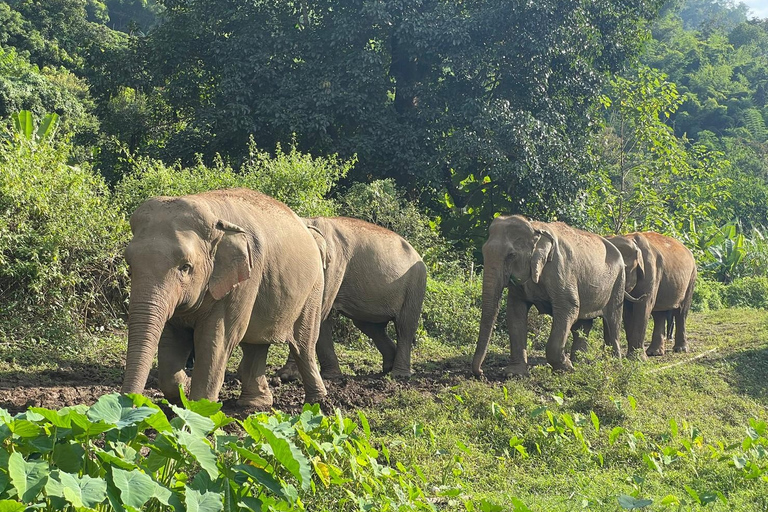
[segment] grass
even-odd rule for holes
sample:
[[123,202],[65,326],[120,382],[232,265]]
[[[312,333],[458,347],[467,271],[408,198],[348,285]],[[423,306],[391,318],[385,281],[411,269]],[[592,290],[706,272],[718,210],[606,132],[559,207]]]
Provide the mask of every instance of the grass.
[[[545,365],[533,366],[531,379],[479,382],[466,375],[474,345],[445,345],[423,334],[414,352],[414,381],[397,387],[395,392],[381,397],[380,403],[365,409],[375,441],[389,447],[392,461],[419,467],[441,510],[464,510],[464,497],[490,501],[512,511],[512,498],[518,498],[533,511],[621,510],[620,495],[652,500],[649,510],[768,510],[768,481],[745,478],[724,447],[745,440],[750,419],[768,420],[768,311],[730,309],[692,314],[689,320],[690,354],[672,354],[642,362],[613,359],[602,350],[599,328],[590,335],[590,352],[571,374],[554,373]],[[27,375],[31,379],[66,365],[101,365],[109,372],[119,372],[125,336],[95,336],[80,351],[60,351],[44,339],[13,344],[0,340],[0,377]],[[352,342],[336,345],[343,371],[352,375],[379,372],[380,358],[366,338],[351,335]],[[490,376],[502,366],[508,353],[504,333],[496,334],[485,369]],[[544,328],[532,337],[531,361],[542,360]],[[286,353],[285,347],[275,347],[270,353],[270,366],[280,366]],[[668,463],[649,464],[644,455],[662,460],[663,453],[670,454]],[[685,486],[696,492],[708,505],[697,504]],[[435,381],[431,387],[417,385],[425,375]],[[568,419],[575,421],[575,430],[564,426]],[[599,432],[595,428],[591,413],[599,420]],[[611,433],[623,428],[612,440]]]

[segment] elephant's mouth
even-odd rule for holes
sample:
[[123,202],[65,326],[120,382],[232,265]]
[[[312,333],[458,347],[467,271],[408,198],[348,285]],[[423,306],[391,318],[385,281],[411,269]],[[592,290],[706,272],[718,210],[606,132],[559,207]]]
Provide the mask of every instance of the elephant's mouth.
[[529,276],[527,279],[523,280],[518,278],[513,275],[510,275],[509,282],[515,286],[519,287],[523,285],[528,282],[531,278]]

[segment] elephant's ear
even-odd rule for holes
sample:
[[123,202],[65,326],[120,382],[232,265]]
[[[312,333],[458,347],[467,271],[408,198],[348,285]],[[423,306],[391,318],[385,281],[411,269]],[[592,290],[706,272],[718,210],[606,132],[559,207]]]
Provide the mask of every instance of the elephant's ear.
[[251,253],[246,233],[242,228],[221,219],[216,225],[217,229],[224,232],[216,245],[213,257],[213,270],[208,285],[209,290],[214,300],[220,300],[230,292],[237,284],[248,279],[253,265]]
[[538,283],[542,274],[543,269],[547,262],[552,261],[554,255],[557,250],[557,241],[553,234],[546,230],[535,230],[539,236],[536,242],[532,253],[531,262],[531,274],[533,283]]
[[311,225],[307,225],[307,227],[310,231],[313,236],[321,254],[321,258],[324,270],[327,269],[331,259],[331,255],[324,235],[317,227]]
[[636,252],[636,253],[638,280],[642,280],[644,278],[645,270],[645,262],[643,256],[642,251],[633,239],[633,246]]

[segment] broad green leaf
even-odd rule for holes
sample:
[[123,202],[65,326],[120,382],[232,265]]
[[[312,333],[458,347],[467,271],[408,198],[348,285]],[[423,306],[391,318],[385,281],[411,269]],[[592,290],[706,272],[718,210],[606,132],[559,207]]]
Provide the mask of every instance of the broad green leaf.
[[21,454],[15,452],[10,455],[8,462],[8,473],[10,480],[16,491],[18,496],[23,502],[28,503],[33,502],[48,480],[49,472],[48,464],[44,461],[28,462],[24,460]]
[[359,409],[358,414],[366,439],[370,439],[371,433],[369,423],[364,413],[360,410]]
[[55,132],[57,121],[59,116],[55,113],[48,113],[42,121],[37,131],[36,136],[41,139],[47,138],[51,138]]
[[53,425],[59,428],[71,428],[71,420],[69,411],[56,411],[48,409],[35,407],[30,407],[29,410],[41,415],[42,416]]
[[71,417],[73,430],[78,438],[83,437],[90,438],[117,427],[114,424],[102,422],[92,422],[85,414],[74,411],[71,411],[70,416]]
[[115,467],[129,471],[133,470],[137,468],[136,464],[133,463],[115,455],[97,448],[94,452],[97,457],[106,465]]
[[234,466],[233,470],[244,473],[250,477],[255,481],[268,489],[277,496],[283,496],[282,485],[273,476],[262,469],[248,465],[243,465]]
[[8,425],[11,432],[15,435],[24,438],[35,438],[43,433],[43,429],[38,425],[26,419],[13,419]]
[[21,512],[27,508],[24,504],[14,500],[0,500],[0,512]]
[[223,496],[217,493],[209,492],[202,494],[196,490],[186,487],[185,498],[185,503],[187,512],[221,512],[223,509]]
[[169,406],[178,417],[171,420],[171,425],[177,430],[181,430],[181,425],[185,425],[189,427],[191,433],[198,437],[202,437],[206,436],[215,428],[215,424],[212,420],[192,411],[187,410],[173,405]]
[[516,512],[531,512],[531,510],[519,499],[514,497],[510,499],[513,506],[513,511]]
[[640,499],[627,495],[620,495],[618,498],[618,502],[623,509],[638,509],[646,507],[652,504],[654,501],[647,499]]
[[156,410],[146,407],[134,408],[132,400],[128,397],[112,393],[101,397],[96,403],[92,405],[88,411],[87,415],[90,420],[94,422],[103,421],[107,423],[115,424],[119,429],[136,424],[147,418],[156,414]]
[[594,411],[590,411],[590,415],[592,424],[595,430],[595,432],[599,432],[600,428],[600,424],[599,419],[595,412]]
[[69,473],[78,473],[82,466],[85,451],[80,443],[71,441],[56,444],[53,450],[52,459],[53,464],[58,468]]
[[216,456],[211,447],[205,439],[189,433],[180,430],[177,434],[177,438],[179,442],[197,461],[200,465],[209,475],[213,479],[217,479],[219,472],[216,462]]
[[139,509],[154,495],[156,487],[156,483],[151,477],[136,469],[130,471],[125,471],[118,468],[112,468],[112,479],[115,485],[120,491],[120,496],[123,504],[134,508]]
[[106,481],[100,478],[94,478],[88,475],[80,477],[75,476],[68,473],[60,473],[60,477],[63,488],[63,492],[64,498],[76,508],[84,507],[92,509],[107,498],[107,485]]
[[609,435],[609,444],[614,444],[617,439],[621,434],[625,432],[625,429],[622,427],[614,427],[611,431]]
[[311,468],[308,460],[304,454],[288,439],[272,431],[264,425],[258,425],[259,430],[271,448],[276,459],[281,464],[292,474],[298,479],[303,489],[308,489],[311,478]]
[[184,392],[183,388],[180,388],[180,395],[183,406],[188,410],[196,413],[204,417],[209,418],[221,409],[222,404],[217,402],[213,402],[206,399],[202,399],[195,401],[188,400]]

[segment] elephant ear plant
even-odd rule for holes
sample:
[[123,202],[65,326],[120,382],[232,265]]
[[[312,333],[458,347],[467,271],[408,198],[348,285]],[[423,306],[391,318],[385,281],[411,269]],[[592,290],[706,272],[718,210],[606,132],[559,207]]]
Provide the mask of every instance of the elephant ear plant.
[[124,253],[132,274],[129,314],[129,337],[123,393],[140,393],[145,385],[156,349],[160,388],[170,401],[179,400],[179,386],[187,386],[186,361],[194,346],[196,361],[190,384],[190,398],[217,400],[227,362],[235,346],[242,342],[243,357],[239,370],[243,385],[239,403],[244,406],[267,407],[272,404],[272,396],[265,377],[267,351],[270,343],[287,341],[297,361],[308,401],[317,401],[327,394],[315,362],[315,346],[319,330],[323,287],[323,264],[318,244],[303,222],[285,205],[260,193],[245,189],[232,189],[180,197],[157,197],[144,202],[131,217],[132,239]]
[[511,362],[504,370],[505,375],[528,375],[526,346],[527,340],[527,318],[530,307],[534,304],[540,312],[553,315],[553,324],[546,347],[547,362],[555,369],[564,370],[572,368],[571,361],[564,351],[569,329],[574,331],[573,351],[585,348],[585,342],[577,337],[576,330],[583,327],[590,328],[592,319],[603,316],[605,344],[613,348],[616,355],[620,354],[618,341],[625,283],[622,257],[618,250],[605,239],[597,235],[572,228],[562,223],[532,222],[520,216],[497,217],[490,226],[488,239],[483,247],[484,267],[480,332],[471,369],[475,375],[482,376],[482,366],[496,319],[503,288],[508,288],[507,324],[510,338]]

